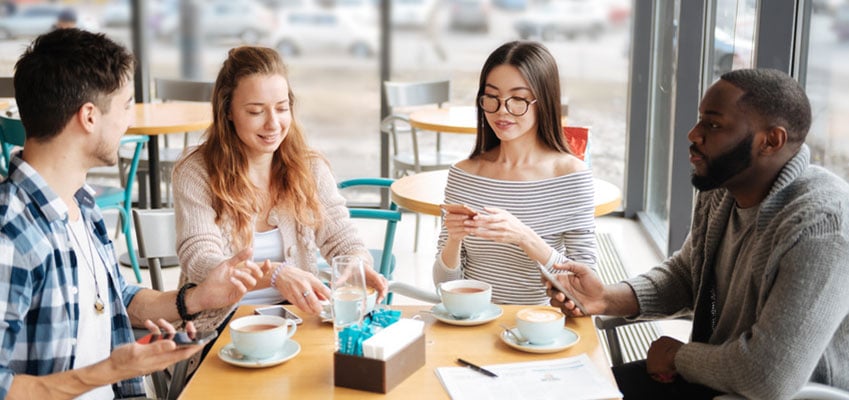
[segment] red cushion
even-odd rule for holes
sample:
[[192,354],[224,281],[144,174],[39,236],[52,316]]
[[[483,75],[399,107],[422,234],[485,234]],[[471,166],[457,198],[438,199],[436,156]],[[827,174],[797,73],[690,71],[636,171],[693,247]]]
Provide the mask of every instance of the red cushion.
[[564,138],[569,148],[575,156],[583,160],[584,160],[586,150],[589,137],[589,127],[567,126],[563,126]]

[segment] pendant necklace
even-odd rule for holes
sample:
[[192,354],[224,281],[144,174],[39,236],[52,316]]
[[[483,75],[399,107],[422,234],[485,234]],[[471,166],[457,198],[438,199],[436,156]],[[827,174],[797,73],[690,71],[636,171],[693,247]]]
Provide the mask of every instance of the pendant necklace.
[[[91,240],[87,234],[84,234],[85,237],[83,241],[85,241],[87,246],[83,246],[79,238],[78,237],[74,228],[69,226],[69,230],[79,252],[81,256],[78,259],[78,264],[81,257],[84,260],[83,264],[86,264],[89,271],[92,275],[94,280],[96,296],[94,303],[94,308],[97,314],[103,314],[105,308],[105,304],[102,299],[100,292],[99,285],[93,263],[95,253],[97,252],[93,245]],[[86,256],[84,247],[87,247],[89,253]],[[84,227],[85,225],[85,220],[82,219]]]

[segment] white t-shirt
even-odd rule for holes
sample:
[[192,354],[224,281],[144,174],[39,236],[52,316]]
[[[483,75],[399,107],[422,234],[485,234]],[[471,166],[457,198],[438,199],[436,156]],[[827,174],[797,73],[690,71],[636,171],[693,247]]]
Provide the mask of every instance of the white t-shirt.
[[[75,355],[74,369],[80,368],[94,364],[108,358],[111,351],[111,307],[109,301],[107,267],[97,251],[84,220],[81,218],[76,221],[69,222],[71,245],[77,254],[78,264],[79,322]],[[111,385],[105,385],[92,390],[82,395],[77,399],[113,399],[114,395]],[[94,306],[98,287],[104,308],[101,312],[97,312]]]
[[[276,228],[269,231],[263,232],[254,232],[253,247],[254,253],[253,258],[256,263],[260,264],[266,260],[274,262],[285,262],[284,245],[280,230]],[[274,288],[264,288],[251,291],[245,294],[239,305],[248,304],[256,305],[269,304],[278,304],[286,299]]]

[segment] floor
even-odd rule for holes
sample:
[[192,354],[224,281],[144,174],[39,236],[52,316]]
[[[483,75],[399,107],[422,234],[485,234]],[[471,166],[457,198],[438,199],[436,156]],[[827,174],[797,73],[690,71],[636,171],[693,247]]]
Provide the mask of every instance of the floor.
[[[414,252],[413,247],[415,227],[415,214],[405,213],[398,227],[394,251],[397,261],[395,279],[426,290],[434,291],[431,272],[436,250],[436,238],[438,234],[438,221],[436,217],[426,216],[421,217],[418,251]],[[597,218],[597,230],[611,235],[620,254],[628,257],[623,257],[623,263],[630,274],[638,274],[658,264],[663,259],[649,243],[645,234],[636,222],[619,217],[607,216]],[[371,247],[382,247],[384,222],[354,220],[367,245]],[[690,322],[668,321],[660,324],[662,333],[685,341],[689,338]],[[163,280],[166,288],[176,288],[179,276],[179,268],[165,268],[163,272]],[[402,296],[395,296],[394,304],[425,304],[420,301]],[[122,267],[122,272],[127,282],[134,282],[133,270],[128,267]],[[126,251],[124,240],[114,240],[119,255]],[[144,269],[142,275],[143,279],[142,286],[150,287],[149,277]],[[114,223],[107,226],[115,227]]]

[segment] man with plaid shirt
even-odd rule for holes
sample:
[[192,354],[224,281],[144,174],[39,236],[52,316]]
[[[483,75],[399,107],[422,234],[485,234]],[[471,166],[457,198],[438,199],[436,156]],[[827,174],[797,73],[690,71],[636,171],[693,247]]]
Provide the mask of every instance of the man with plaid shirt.
[[205,311],[235,304],[264,273],[251,259],[248,250],[221,264],[203,283],[185,285],[180,291],[162,292],[127,285],[121,276],[100,210],[95,204],[92,189],[85,184],[86,173],[91,167],[116,164],[120,139],[133,119],[133,57],[121,46],[102,35],[71,29],[60,29],[38,37],[17,62],[15,76],[16,100],[27,136],[23,151],[13,155],[8,178],[0,184],[0,316],[0,398],[104,398],[144,396],[140,376],[166,367],[197,352],[202,346],[177,347],[171,340],[144,344],[134,343],[131,326],[145,327],[154,332],[175,330],[170,323]]

